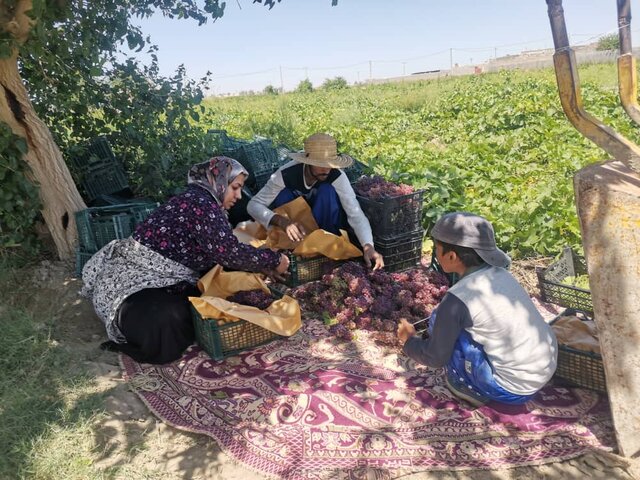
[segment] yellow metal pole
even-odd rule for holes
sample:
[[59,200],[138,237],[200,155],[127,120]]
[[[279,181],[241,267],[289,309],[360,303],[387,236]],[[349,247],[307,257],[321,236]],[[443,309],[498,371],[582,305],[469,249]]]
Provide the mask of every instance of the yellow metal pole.
[[636,124],[640,125],[640,106],[637,101],[637,84],[636,61],[632,54],[628,53],[618,57],[617,63],[618,67],[618,79],[620,100],[624,109]]
[[640,107],[637,101],[637,84],[636,61],[632,54],[632,50],[631,31],[630,27],[631,17],[630,0],[617,0],[618,20],[618,27],[619,47],[620,55],[617,62],[618,70],[618,82],[620,99],[624,109],[636,124],[640,125]]
[[556,51],[553,57],[560,98],[563,109],[568,118],[577,130],[616,159],[622,162],[636,172],[640,173],[640,148],[632,142],[585,111],[582,101],[577,65],[574,52],[569,45],[561,0],[547,0],[548,12]]
[[553,57],[560,99],[565,114],[578,131],[616,159],[624,163],[636,172],[640,172],[640,148],[635,144],[585,111],[582,100],[578,74],[576,66],[575,54],[572,49],[568,48],[556,52]]

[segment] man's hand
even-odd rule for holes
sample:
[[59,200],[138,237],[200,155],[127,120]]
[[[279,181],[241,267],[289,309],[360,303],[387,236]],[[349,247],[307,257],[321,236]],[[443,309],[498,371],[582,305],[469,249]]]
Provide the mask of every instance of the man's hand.
[[397,333],[398,338],[402,345],[404,345],[408,339],[415,335],[416,331],[413,325],[409,323],[406,319],[402,318],[398,324]]
[[306,233],[302,225],[296,222],[290,222],[284,229],[288,237],[291,241],[298,242],[303,240],[306,235]]
[[371,244],[365,244],[363,248],[364,260],[366,266],[370,268],[373,264],[373,270],[380,269],[384,267],[384,260],[382,255],[375,250]]
[[306,232],[302,225],[287,218],[281,215],[275,214],[271,220],[271,224],[276,226],[284,230],[290,240],[294,242],[298,242],[303,240],[306,235]]

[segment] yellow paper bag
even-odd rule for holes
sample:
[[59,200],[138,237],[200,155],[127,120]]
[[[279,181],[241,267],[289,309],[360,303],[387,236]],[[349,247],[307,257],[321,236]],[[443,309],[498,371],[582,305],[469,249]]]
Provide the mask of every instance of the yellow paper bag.
[[[319,229],[311,210],[304,197],[299,197],[273,210],[275,213],[285,217],[295,222],[299,223],[307,234],[315,231]],[[264,247],[269,248],[287,250],[294,250],[299,243],[290,240],[285,231],[278,227],[272,227],[266,234],[266,240]]]
[[233,321],[244,320],[266,329],[279,335],[292,336],[301,326],[301,314],[298,302],[291,297],[285,295],[282,299],[275,300],[266,310],[261,310],[255,307],[243,305],[227,301],[226,298],[240,291],[261,289],[267,293],[271,292],[259,274],[244,272],[225,272],[219,264],[211,270],[198,281],[198,287],[202,293],[202,297],[188,297],[200,315],[204,318]]
[[354,245],[351,242],[346,231],[342,230],[340,236],[331,233],[321,229],[318,229],[305,237],[293,251],[294,254],[305,257],[310,257],[323,255],[334,260],[343,260],[364,255],[362,251]]
[[298,197],[292,201],[275,209],[273,212],[300,223],[307,233],[306,237],[300,242],[292,242],[280,227],[273,227],[268,231],[256,222],[243,222],[234,229],[234,233],[241,242],[252,245],[257,248],[268,248],[286,250],[292,250],[295,255],[310,257],[322,255],[335,260],[343,260],[360,256],[363,254],[361,250],[351,243],[346,232],[342,230],[340,236],[330,233],[319,228],[308,204],[303,197]]

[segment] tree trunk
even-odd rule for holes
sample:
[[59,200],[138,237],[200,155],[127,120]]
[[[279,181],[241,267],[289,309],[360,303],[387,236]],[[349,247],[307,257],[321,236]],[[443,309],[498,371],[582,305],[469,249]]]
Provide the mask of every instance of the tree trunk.
[[[58,255],[62,259],[68,259],[73,256],[77,235],[74,212],[87,208],[77,189],[59,149],[55,143],[51,133],[45,124],[38,118],[19,73],[17,62],[17,51],[10,58],[0,58],[0,121],[8,124],[12,131],[26,140],[28,147],[28,152],[24,158],[31,170],[30,179],[39,186],[43,208],[42,214],[55,243]],[[21,31],[15,36],[25,38],[23,30],[31,28],[31,24],[26,25],[24,12],[30,10],[31,4],[29,0],[17,2],[15,29]]]

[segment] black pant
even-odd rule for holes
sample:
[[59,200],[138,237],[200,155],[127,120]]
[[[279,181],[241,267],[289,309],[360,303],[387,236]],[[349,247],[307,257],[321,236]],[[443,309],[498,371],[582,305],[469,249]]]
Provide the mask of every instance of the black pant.
[[160,288],[151,288],[142,290],[128,297],[122,304],[118,312],[118,325],[127,342],[123,344],[112,344],[115,350],[121,351],[137,361],[143,363],[161,364],[171,362],[179,358],[187,347],[194,343],[195,338],[193,325],[190,310],[189,296],[201,296],[196,287],[186,284],[181,284],[175,286]]

